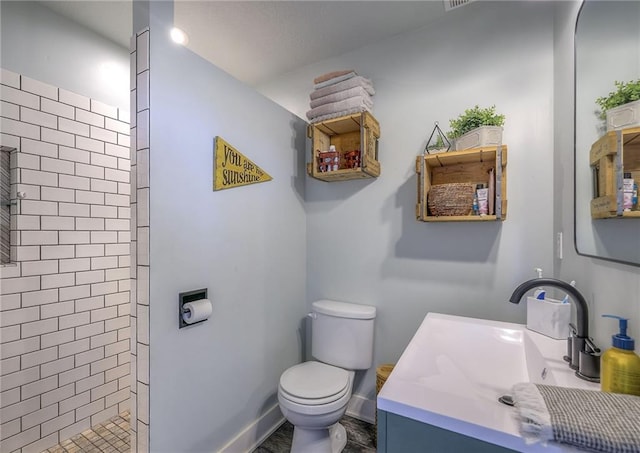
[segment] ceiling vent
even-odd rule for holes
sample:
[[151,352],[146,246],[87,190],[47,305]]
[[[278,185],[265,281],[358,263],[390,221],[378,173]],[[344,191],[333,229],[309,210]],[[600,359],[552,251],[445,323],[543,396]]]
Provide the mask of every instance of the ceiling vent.
[[444,0],[444,4],[445,8],[446,11],[450,11],[452,10],[463,6],[476,0]]

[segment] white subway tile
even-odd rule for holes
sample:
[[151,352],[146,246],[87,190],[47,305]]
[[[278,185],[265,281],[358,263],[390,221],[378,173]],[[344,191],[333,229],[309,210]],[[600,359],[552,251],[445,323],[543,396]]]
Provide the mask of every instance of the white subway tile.
[[37,307],[31,307],[29,308],[21,308],[14,310],[8,310],[2,312],[2,319],[0,319],[0,326],[3,327],[12,326],[18,324],[22,324],[26,322],[37,321],[40,317],[40,309]]
[[[40,193],[41,185],[33,185],[18,183],[14,185],[15,192],[12,187],[12,194],[21,191],[25,192],[26,199],[22,199],[21,206],[23,206],[26,201],[36,201],[40,200]],[[21,214],[25,214],[22,211]]]
[[104,348],[105,352],[105,357],[109,357],[115,355],[116,355],[129,350],[130,346],[130,341],[127,339],[118,342],[107,345],[106,344]]
[[19,136],[11,135],[2,132],[2,129],[0,129],[0,141],[3,145],[7,147],[19,149],[20,147],[21,138]]
[[117,193],[118,189],[118,183],[114,181],[109,181],[101,179],[91,179],[91,190],[98,192],[104,192]]
[[[59,374],[59,385],[63,386],[73,382],[76,382],[89,376],[90,374],[90,366],[88,365],[78,367],[74,368]],[[62,408],[64,402],[61,402],[60,412],[66,412],[67,410]],[[68,404],[69,400],[63,400]],[[75,398],[80,396],[78,394]]]
[[84,191],[76,190],[75,196],[77,202],[81,203],[94,204],[98,204],[102,205],[105,204],[105,194],[96,192],[88,191]]
[[3,68],[0,68],[0,84],[10,86],[15,88],[20,89],[20,75],[14,72],[7,70]]
[[50,289],[48,290],[26,292],[22,294],[22,307],[28,307],[46,304],[53,303],[58,301],[58,289]]
[[2,285],[0,288],[0,294],[4,295],[7,294],[19,293],[38,290],[40,289],[40,277],[20,277],[16,278],[6,278],[2,280]]
[[21,213],[29,215],[58,215],[58,204],[53,202],[48,202],[24,199],[20,202],[21,206]]
[[56,318],[42,320],[25,323],[21,325],[21,337],[26,338],[39,335],[47,334],[58,330],[58,319]]
[[[118,159],[118,169],[124,171],[130,172],[131,171],[131,167],[130,160],[128,159]],[[127,194],[129,193],[128,191]]]
[[100,153],[105,153],[105,143],[102,141],[80,136],[76,137],[76,147],[83,150]]
[[76,272],[76,284],[87,284],[103,282],[105,281],[105,270],[90,270],[92,271]]
[[90,99],[86,97],[60,88],[59,91],[59,101],[68,104],[84,109],[89,110],[90,106]]
[[118,118],[119,120],[124,122],[129,123],[130,119],[130,110],[128,109],[119,108],[118,111]]
[[41,276],[41,281],[42,289],[59,288],[71,286],[75,285],[75,274],[71,273],[64,273],[66,274],[49,275],[45,275]]
[[76,230],[85,230],[89,231],[94,230],[101,231],[105,229],[105,219],[101,218],[76,218]]
[[58,260],[41,260],[43,261],[26,262],[22,263],[22,275],[25,276],[41,275],[58,273]]
[[15,419],[11,421],[0,425],[0,431],[2,434],[2,439],[5,439],[20,433],[21,430],[20,425],[20,419]]
[[69,426],[59,431],[59,439],[67,439],[75,435],[88,429],[92,426],[91,423],[91,418],[87,416],[87,418],[80,420],[72,425]]
[[[17,309],[21,308],[21,294],[20,293],[16,294],[13,294],[0,296],[0,311],[11,310]],[[117,263],[117,257],[109,257],[109,259],[115,259]],[[108,267],[114,267],[113,265]]]
[[105,371],[105,381],[107,382],[116,380],[129,374],[129,364],[124,364]]
[[114,206],[91,205],[91,217],[98,218],[118,218],[118,208]]
[[[76,366],[79,366],[90,363],[100,360],[104,358],[104,347],[98,347],[100,348],[93,349],[85,352],[79,353],[75,355],[75,362]],[[77,387],[77,391],[79,391]]]
[[126,219],[105,219],[105,226],[106,230],[129,231],[130,225],[130,221]]
[[[21,276],[21,263],[14,263],[6,265],[0,266],[0,279],[11,278],[16,278]],[[14,233],[19,234],[18,231]]]
[[105,247],[105,255],[107,256],[120,255],[128,254],[130,249],[129,244],[126,244],[123,243],[119,244],[106,244]]
[[0,451],[7,452],[12,452],[19,449],[24,446],[40,439],[40,430],[38,426],[22,431],[18,434],[2,440],[0,443]]
[[118,218],[123,219],[131,219],[131,214],[132,212],[131,207],[118,207]]
[[0,116],[7,118],[10,118],[16,120],[20,120],[20,108],[18,105],[9,103],[4,101],[0,101]]
[[58,181],[59,187],[66,188],[84,190],[90,190],[90,179],[88,178],[61,174]]
[[131,184],[129,183],[118,183],[118,193],[124,195],[128,196],[131,204],[131,196],[130,198],[131,190]]
[[[0,375],[3,375],[13,373],[19,371],[20,369],[21,358],[18,356],[9,358],[0,361]],[[115,335],[117,340],[117,332],[109,332]]]
[[59,215],[63,216],[84,217],[89,217],[90,213],[90,205],[74,203],[59,203]]
[[60,260],[60,272],[75,272],[89,270],[90,268],[90,258],[71,258],[73,259]]
[[76,176],[82,176],[91,178],[95,178],[104,179],[105,171],[104,167],[99,167],[77,163],[76,164]]
[[117,331],[111,331],[102,334],[91,337],[91,348],[97,348],[108,344],[117,342]]
[[75,415],[73,411],[70,411],[49,421],[42,424],[41,429],[41,436],[46,436],[72,424],[75,420]]
[[24,153],[37,155],[55,158],[57,158],[58,154],[58,148],[56,145],[26,138],[21,139],[22,144],[21,149],[21,153]]
[[7,118],[0,117],[0,129],[3,133],[17,136],[30,138],[35,140],[39,140],[41,138],[40,134],[41,130],[40,126],[35,125]]
[[112,307],[108,307],[91,311],[91,321],[92,323],[109,319],[117,318],[118,314],[117,307],[113,305]]
[[59,408],[60,412],[64,413],[82,406],[90,402],[90,391],[78,392],[76,389],[77,394],[76,396],[64,400],[59,403]]
[[104,409],[104,399],[101,399],[76,409],[76,419],[80,419],[96,414]]
[[91,295],[94,296],[101,295],[118,292],[118,287],[117,282],[113,282],[97,283],[91,285]]
[[23,447],[21,451],[23,453],[39,453],[50,446],[56,444],[59,439],[57,433],[50,434],[43,437],[41,432],[41,438],[37,441],[29,444]]
[[138,74],[146,70],[149,70],[149,62],[150,58],[149,51],[149,31],[147,30],[137,35],[136,46],[136,57],[137,57],[135,66]]
[[76,120],[86,124],[91,125],[102,128],[106,127],[105,126],[104,116],[84,110],[80,109],[76,109]]
[[58,245],[56,246],[42,246],[42,259],[53,259],[72,258],[75,254],[74,245]]
[[14,223],[12,228],[20,230],[40,230],[40,217],[32,215],[16,215],[11,217],[11,219]]
[[72,119],[74,118],[74,107],[46,98],[41,98],[41,110],[48,113],[67,118]]
[[[16,403],[20,402],[20,388],[15,388],[10,390],[0,393],[0,408],[5,408]],[[0,419],[4,419],[5,419],[3,411],[0,411]],[[0,420],[0,423],[4,423],[4,421]]]
[[106,168],[105,171],[105,179],[115,181],[128,183],[130,180],[130,171],[121,170]]
[[137,128],[132,128],[131,130],[130,141],[130,157],[132,169],[137,163]]
[[122,195],[107,193],[105,196],[105,204],[109,205],[113,205],[117,206],[126,207],[130,206],[130,199],[129,195]]
[[149,265],[149,227],[139,227],[137,230],[137,261],[138,265]]
[[125,159],[130,159],[130,153],[129,144],[125,145],[125,146],[107,143],[105,145],[105,154]]
[[114,368],[119,365],[118,360],[118,356],[114,355],[92,363],[91,366],[91,374],[93,375],[99,373],[103,376],[103,372],[109,369]]
[[57,347],[52,347],[44,349],[25,354],[20,357],[20,367],[23,369],[30,368],[39,365],[43,363],[49,362],[58,358],[58,352]]
[[23,261],[38,260],[40,259],[40,246],[16,246],[15,249],[15,259],[19,262]]
[[105,272],[105,281],[121,280],[130,279],[130,272],[128,268],[118,268],[116,269],[107,269]]
[[85,325],[90,323],[90,317],[89,312],[81,312],[83,313],[78,313],[60,317],[59,320],[60,329],[66,329],[74,327],[81,325]]
[[109,256],[107,257],[99,257],[91,259],[91,269],[98,270],[96,269],[101,269],[114,268],[118,266],[118,257],[114,256]]
[[[137,393],[136,391],[138,405],[137,409],[138,417],[139,421],[145,424],[149,424],[149,387],[140,381],[138,381],[137,386]],[[138,425],[140,428],[140,423]]]
[[93,126],[90,126],[90,137],[93,139],[98,140],[103,142],[107,142],[117,144],[117,134],[116,132]]
[[[114,131],[121,134],[129,134],[130,127],[129,123],[123,122],[115,119],[107,118],[105,120],[105,129],[109,130]],[[117,138],[115,143],[118,143]]]
[[50,405],[65,399],[73,396],[75,393],[73,384],[68,384],[48,392],[41,395],[41,400],[43,407]]
[[99,334],[104,333],[104,322],[101,321],[96,323],[84,326],[80,326],[76,328],[76,338],[79,339],[93,336]]
[[149,71],[145,71],[137,75],[136,87],[137,95],[137,106],[138,112],[149,108]]
[[85,285],[83,286],[76,286],[65,288],[60,288],[59,295],[60,301],[70,300],[88,297],[90,296],[90,285]]
[[40,98],[37,96],[30,93],[25,92],[15,88],[4,85],[0,85],[0,99],[11,103],[36,109],[40,109]]
[[138,189],[137,198],[136,215],[137,223],[138,227],[149,227],[149,188]]
[[101,308],[105,306],[105,302],[104,297],[106,297],[102,295],[100,296],[92,297],[80,299],[75,300],[75,312],[81,312]]
[[42,157],[41,162],[41,168],[43,171],[47,171],[55,173],[62,173],[68,175],[73,175],[75,171],[75,165],[73,162],[64,160],[48,158],[49,157]]
[[21,231],[21,237],[22,245],[58,245],[58,232],[54,231]]
[[[122,383],[118,380],[118,385],[120,390],[110,395],[106,396],[105,401],[106,406],[111,406],[121,402],[127,401],[129,397],[130,391],[128,381],[128,376],[126,377],[127,383]],[[120,406],[119,406],[117,411],[121,411]]]
[[69,189],[50,187],[42,187],[41,193],[41,197],[43,201],[51,201],[70,202],[74,202],[74,189]]
[[[130,107],[131,111],[130,118],[130,126],[132,129],[136,127],[136,118],[137,106],[136,102],[137,96],[137,91],[135,88],[135,82],[136,78],[133,73],[131,79],[132,77],[133,83],[131,84],[130,99]],[[134,67],[132,64],[132,68]]]
[[[149,123],[149,110],[145,110],[137,113],[136,138],[136,147],[137,151],[149,148],[149,136],[150,132]],[[138,163],[139,161],[140,157],[139,153],[137,157]]]
[[17,152],[13,157],[11,165],[11,168],[15,168],[35,170],[40,170],[40,156],[32,154],[21,152]]
[[59,354],[61,358],[67,357],[79,353],[90,350],[90,338],[85,338],[61,345],[59,347]]
[[58,129],[62,131],[81,136],[89,137],[89,125],[76,121],[64,118],[59,118],[58,123]]
[[[30,184],[48,186],[54,186],[54,187],[58,185],[58,176],[56,173],[48,172],[38,171],[27,169],[20,169],[21,177],[21,182],[25,184]],[[20,202],[24,206],[24,202],[29,200],[24,200]]]
[[20,117],[21,121],[39,126],[43,126],[54,129],[57,128],[58,118],[54,115],[29,108],[24,106],[20,108]]
[[[132,352],[136,351],[135,347],[137,346],[137,342],[133,341],[133,345],[131,350],[130,365],[130,377],[132,384],[133,384],[131,388],[133,397],[135,395],[134,391],[136,390],[137,374],[137,356]],[[133,404],[133,409],[137,405]],[[134,319],[136,318],[131,318]],[[136,417],[131,417],[134,418]]]
[[[88,164],[90,160],[90,152],[83,150],[61,146],[60,145],[59,155],[60,159],[87,164]],[[85,188],[83,187],[77,187],[80,188]]]
[[118,111],[117,107],[115,107],[105,104],[94,99],[91,99],[91,111],[98,114],[108,117],[116,119],[118,118]]
[[[74,217],[47,216],[42,216],[41,221],[42,224],[41,227],[42,230],[73,230],[75,227]],[[50,193],[49,196],[53,197],[55,194]]]
[[48,334],[42,336],[42,348],[61,344],[74,340],[74,329],[67,329],[69,330],[60,331]]
[[[0,423],[4,423],[8,421],[13,420],[33,411],[40,409],[40,398],[38,397],[28,399],[20,400],[20,389],[17,387],[12,390],[2,393],[2,411],[0,411]],[[16,390],[17,392],[17,400],[16,397]]]
[[120,316],[116,318],[105,320],[105,331],[109,331],[121,329],[129,326],[130,315],[125,316]]
[[40,424],[57,416],[58,416],[58,406],[55,404],[39,410],[35,412],[25,415],[22,419],[22,425],[23,429],[27,429]]
[[21,78],[21,89],[24,91],[55,100],[59,99],[58,98],[58,88],[54,86],[38,81],[22,75]]
[[69,314],[74,313],[74,305],[73,301],[66,301],[64,302],[49,304],[41,306],[41,317],[42,319],[60,316]]
[[129,278],[126,279],[118,281],[118,291],[121,292],[130,291],[131,289],[131,281],[133,281]]
[[118,385],[117,381],[112,381],[107,383],[91,389],[91,400],[94,401],[98,399],[103,398],[108,395],[114,393],[118,391]]
[[41,130],[41,140],[46,142],[53,143],[70,147],[75,147],[75,139],[74,135],[69,133],[42,127]]
[[103,154],[95,153],[91,153],[91,165],[103,167],[107,167],[117,169],[118,167],[118,161],[116,157]]
[[110,243],[114,243],[118,242],[118,233],[115,231],[90,231],[91,239],[91,243],[99,243],[103,244]]
[[137,277],[136,281],[137,289],[137,303],[144,305],[149,305],[149,267],[147,266],[137,265]]
[[87,244],[85,245],[76,245],[76,257],[92,257],[105,256],[105,244]]
[[46,378],[45,379],[43,375],[43,379],[21,386],[21,391],[22,399],[25,399],[33,397],[52,390],[58,388],[58,381],[57,376],[51,376]]
[[85,231],[61,231],[57,234],[59,234],[59,238],[60,244],[86,244],[90,243],[89,232]]
[[3,376],[0,382],[0,391],[4,392],[5,391],[26,384],[36,381],[40,379],[39,369],[38,366],[23,370]]

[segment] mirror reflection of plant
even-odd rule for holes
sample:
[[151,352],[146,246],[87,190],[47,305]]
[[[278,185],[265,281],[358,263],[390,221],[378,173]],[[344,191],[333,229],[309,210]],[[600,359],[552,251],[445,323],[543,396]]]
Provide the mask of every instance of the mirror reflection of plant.
[[600,97],[596,99],[596,103],[600,106],[601,110],[598,115],[602,119],[606,119],[606,111],[608,110],[640,99],[640,79],[636,80],[632,80],[628,82],[623,82],[615,81],[613,85],[617,88],[606,96]]
[[481,126],[501,126],[504,124],[505,116],[501,114],[496,114],[496,105],[486,108],[480,108],[477,104],[474,108],[466,109],[464,113],[459,115],[456,119],[450,120],[451,131],[447,133],[448,137],[453,139],[461,136],[468,132]]

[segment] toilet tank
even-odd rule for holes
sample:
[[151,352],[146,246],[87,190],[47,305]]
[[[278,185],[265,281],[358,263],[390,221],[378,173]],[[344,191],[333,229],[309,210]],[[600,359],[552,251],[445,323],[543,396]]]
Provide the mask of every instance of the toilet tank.
[[341,302],[329,300],[322,300],[312,303],[312,329],[311,344],[313,357],[319,361],[349,370],[359,370],[371,368],[373,359],[373,348],[374,322],[376,314],[376,308],[372,306]]

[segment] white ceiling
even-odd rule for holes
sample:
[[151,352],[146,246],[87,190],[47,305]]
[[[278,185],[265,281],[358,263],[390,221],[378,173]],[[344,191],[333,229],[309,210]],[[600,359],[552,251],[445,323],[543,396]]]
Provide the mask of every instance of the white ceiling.
[[[414,29],[422,27],[446,14],[442,0],[420,1],[236,1],[201,1],[179,0],[175,4],[174,23],[189,35],[189,48],[240,80],[254,86],[300,67],[351,51],[377,41]],[[70,1],[47,0],[41,4],[128,48],[132,28],[131,1],[102,1],[98,0]]]

